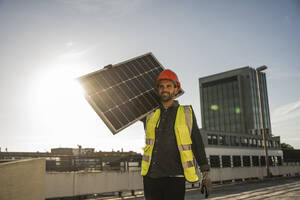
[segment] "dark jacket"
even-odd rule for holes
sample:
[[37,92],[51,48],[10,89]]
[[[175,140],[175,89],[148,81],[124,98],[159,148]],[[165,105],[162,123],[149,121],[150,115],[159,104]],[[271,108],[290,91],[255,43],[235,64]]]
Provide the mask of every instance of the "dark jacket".
[[[166,177],[170,177],[174,176],[183,175],[183,170],[177,144],[174,128],[178,107],[179,106],[178,101],[175,101],[173,105],[167,109],[160,105],[161,113],[159,123],[159,125],[155,132],[155,144],[153,149],[151,162],[148,174],[146,175],[153,178]],[[194,112],[192,109],[193,119],[193,124],[191,136],[192,142],[192,150],[201,171],[209,171],[209,166],[207,160],[204,146],[200,132],[197,123]],[[145,127],[145,119],[144,122]]]

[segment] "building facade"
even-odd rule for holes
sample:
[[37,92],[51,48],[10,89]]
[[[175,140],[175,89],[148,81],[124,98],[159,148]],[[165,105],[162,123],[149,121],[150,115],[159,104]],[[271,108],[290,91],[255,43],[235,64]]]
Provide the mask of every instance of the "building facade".
[[[202,127],[201,132],[203,136],[207,153],[210,157],[210,162],[211,166],[225,166],[229,167],[240,166],[258,166],[265,165],[263,136],[262,132],[264,126],[265,135],[269,152],[269,161],[270,165],[280,165],[282,162],[282,152],[280,149],[280,137],[272,136],[267,88],[265,72],[258,72],[258,78],[256,75],[256,70],[250,67],[241,68],[201,78],[199,79],[200,91],[200,98],[202,122]],[[262,121],[260,114],[260,101],[262,105]],[[259,81],[260,89],[258,89],[258,84],[257,77]],[[261,96],[261,102],[259,98],[259,91]]]

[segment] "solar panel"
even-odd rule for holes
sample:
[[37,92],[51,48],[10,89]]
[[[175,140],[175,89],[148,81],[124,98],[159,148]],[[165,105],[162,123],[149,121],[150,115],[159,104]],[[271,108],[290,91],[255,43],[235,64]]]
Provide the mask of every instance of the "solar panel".
[[[109,65],[100,70],[91,73],[78,78],[79,81],[85,92],[85,98],[114,135],[118,132],[144,117],[159,106],[159,98],[156,93],[154,86],[155,81],[160,72],[164,71],[164,67],[157,60],[152,53],[147,53],[147,54],[131,59],[115,65]],[[182,90],[175,96],[177,97],[184,93]]]

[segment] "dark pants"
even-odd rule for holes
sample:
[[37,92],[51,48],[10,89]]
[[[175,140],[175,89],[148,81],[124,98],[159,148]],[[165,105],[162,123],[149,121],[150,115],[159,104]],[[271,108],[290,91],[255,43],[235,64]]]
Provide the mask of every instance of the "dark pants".
[[146,200],[184,200],[185,192],[185,178],[183,177],[172,177],[156,178],[152,178],[145,176],[143,177],[144,189],[144,195]]

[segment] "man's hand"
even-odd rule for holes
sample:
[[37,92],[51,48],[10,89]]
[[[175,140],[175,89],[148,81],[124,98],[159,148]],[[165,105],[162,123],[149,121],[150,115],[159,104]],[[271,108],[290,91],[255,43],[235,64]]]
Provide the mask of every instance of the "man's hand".
[[210,176],[210,172],[208,171],[204,171],[206,172],[202,172],[202,178],[201,187],[201,191],[202,195],[204,192],[205,194],[206,199],[211,193],[212,189],[212,185]]

